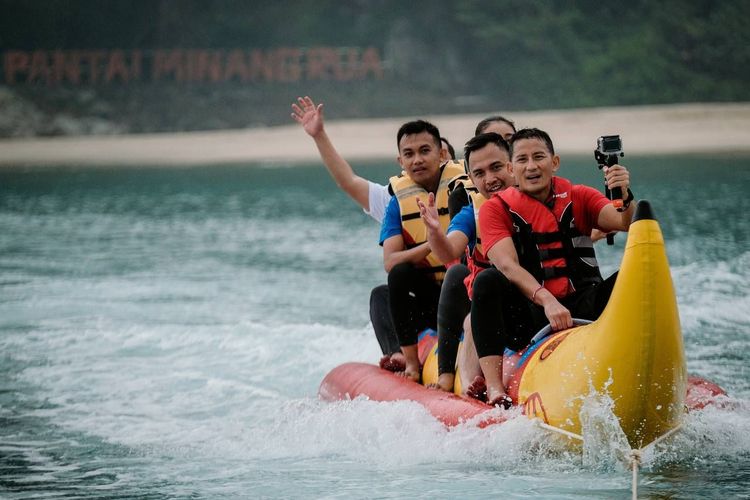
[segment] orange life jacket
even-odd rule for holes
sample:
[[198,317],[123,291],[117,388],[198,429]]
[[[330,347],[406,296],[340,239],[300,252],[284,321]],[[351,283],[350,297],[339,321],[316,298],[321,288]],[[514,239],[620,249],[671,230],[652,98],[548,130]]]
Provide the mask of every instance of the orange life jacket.
[[[413,248],[427,241],[427,230],[421,218],[419,208],[416,202],[417,197],[426,202],[429,193],[420,185],[404,174],[390,178],[389,190],[397,199],[400,209],[402,234],[406,248]],[[458,161],[448,161],[441,166],[441,175],[438,188],[435,194],[435,201],[438,212],[441,228],[446,231],[450,221],[448,206],[448,185],[451,179],[464,172],[463,160]],[[442,282],[446,269],[445,265],[432,253],[416,266],[421,268],[431,275],[438,283]]]

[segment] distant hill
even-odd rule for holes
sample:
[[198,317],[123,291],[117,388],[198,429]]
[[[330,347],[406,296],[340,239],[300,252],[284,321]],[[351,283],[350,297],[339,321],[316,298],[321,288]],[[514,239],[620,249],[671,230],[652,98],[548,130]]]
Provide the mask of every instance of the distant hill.
[[750,32],[744,25],[750,14],[750,1],[632,1],[626,6],[586,1],[416,1],[376,0],[347,2],[287,0],[247,2],[171,0],[0,0],[0,53],[0,136],[64,135],[228,129],[283,124],[289,120],[289,104],[297,95],[311,94],[327,103],[330,118],[381,117],[667,103],[750,101]]

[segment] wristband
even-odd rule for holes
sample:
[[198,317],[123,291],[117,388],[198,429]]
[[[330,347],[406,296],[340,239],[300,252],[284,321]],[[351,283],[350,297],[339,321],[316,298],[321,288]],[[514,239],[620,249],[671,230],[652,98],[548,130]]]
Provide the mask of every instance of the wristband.
[[623,200],[623,202],[622,207],[617,210],[622,211],[623,211],[627,210],[630,205],[630,203],[634,200],[634,196],[629,187],[627,190],[628,195],[626,199]]
[[531,301],[534,303],[535,303],[535,297],[538,292],[544,288],[541,284],[533,293],[531,297]]

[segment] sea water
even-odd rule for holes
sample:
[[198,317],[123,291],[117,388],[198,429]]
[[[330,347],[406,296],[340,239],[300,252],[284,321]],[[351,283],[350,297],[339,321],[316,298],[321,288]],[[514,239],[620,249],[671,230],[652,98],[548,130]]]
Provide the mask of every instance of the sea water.
[[[333,367],[348,361],[377,362],[380,354],[367,314],[370,288],[385,282],[377,224],[336,188],[321,166],[209,165],[195,168],[17,168],[0,171],[0,498],[43,498],[630,498],[631,478],[617,425],[604,402],[586,406],[601,423],[582,449],[571,449],[562,438],[543,431],[517,412],[507,424],[480,430],[469,424],[447,430],[416,403],[358,400],[326,403],[316,397],[320,381]],[[680,310],[689,372],[719,383],[729,394],[723,405],[688,414],[682,431],[644,454],[638,489],[642,498],[748,498],[750,490],[750,157],[696,157],[628,158],[635,196],[650,200],[664,233]],[[591,158],[564,159],[561,174],[601,188],[602,179]],[[618,268],[625,236],[618,234],[615,245],[596,244],[605,275]],[[385,181],[396,167],[385,163],[354,165],[365,177]]]

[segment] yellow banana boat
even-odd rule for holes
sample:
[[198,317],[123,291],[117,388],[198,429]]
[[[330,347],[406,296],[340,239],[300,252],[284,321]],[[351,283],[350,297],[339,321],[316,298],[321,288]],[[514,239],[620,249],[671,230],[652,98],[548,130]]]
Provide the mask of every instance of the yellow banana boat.
[[[599,319],[594,322],[556,333],[537,341],[516,356],[507,391],[515,403],[523,406],[526,416],[543,420],[548,425],[579,435],[581,431],[580,413],[582,397],[594,391],[608,394],[614,402],[614,412],[631,445],[640,448],[679,425],[684,412],[687,383],[687,373],[678,310],[662,233],[647,202],[641,202],[630,227],[620,270],[609,302]],[[437,380],[436,345],[427,357],[423,377],[424,383],[429,384]]]
[[[581,435],[580,415],[583,398],[595,392],[608,394],[613,401],[613,410],[632,448],[642,448],[679,426],[686,409],[699,409],[711,403],[717,395],[726,394],[720,387],[697,377],[688,378],[678,311],[662,234],[647,202],[641,200],[631,224],[618,277],[607,306],[597,321],[545,336],[544,329],[526,349],[506,358],[504,373],[508,378],[507,389],[515,404],[522,406],[526,415],[567,433]],[[347,363],[332,370],[321,383],[319,394],[323,399],[332,400],[363,396],[382,401],[409,399],[419,402],[446,425],[455,425],[487,411],[491,407],[461,395],[460,373],[456,378],[455,395],[428,388],[374,366],[361,363]],[[427,329],[420,339],[420,358],[423,362],[422,382],[426,385],[437,382],[437,345],[435,332]],[[501,422],[504,418],[494,417],[477,422],[481,427]]]

